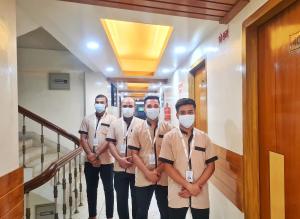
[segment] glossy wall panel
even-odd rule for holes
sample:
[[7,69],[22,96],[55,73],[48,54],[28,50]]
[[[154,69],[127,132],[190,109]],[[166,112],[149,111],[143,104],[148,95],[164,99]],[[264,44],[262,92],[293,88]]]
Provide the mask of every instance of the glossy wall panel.
[[16,9],[15,0],[1,0],[0,3],[0,106],[0,137],[1,141],[0,148],[0,176],[1,176],[17,168],[18,166],[18,147],[17,106],[18,102],[17,99],[17,69],[16,46]]
[[23,175],[23,168],[19,168],[1,177],[0,178],[0,189],[1,187],[0,194],[0,219],[4,219],[8,218],[13,219],[19,219],[23,218],[23,212],[24,208],[23,204],[24,200],[24,196]]
[[242,212],[243,210],[243,161],[242,156],[217,145],[214,145],[216,151],[219,159],[215,162],[216,168],[215,172],[211,179],[211,182]]

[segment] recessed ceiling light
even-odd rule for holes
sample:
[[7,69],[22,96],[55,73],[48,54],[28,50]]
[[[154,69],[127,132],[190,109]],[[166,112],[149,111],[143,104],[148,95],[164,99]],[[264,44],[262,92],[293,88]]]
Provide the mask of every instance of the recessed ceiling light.
[[119,90],[120,89],[124,89],[124,87],[125,87],[123,83],[119,84],[118,85]]
[[107,67],[106,70],[108,72],[113,72],[114,70],[114,68],[112,67]]
[[168,73],[172,70],[166,68],[162,70],[162,73]]
[[179,46],[175,48],[174,52],[177,54],[181,54],[186,52],[186,47],[182,46]]
[[99,48],[99,44],[97,42],[91,41],[86,44],[86,45],[88,49],[95,50]]
[[150,86],[151,91],[152,90],[155,90],[159,88],[157,84],[154,84]]

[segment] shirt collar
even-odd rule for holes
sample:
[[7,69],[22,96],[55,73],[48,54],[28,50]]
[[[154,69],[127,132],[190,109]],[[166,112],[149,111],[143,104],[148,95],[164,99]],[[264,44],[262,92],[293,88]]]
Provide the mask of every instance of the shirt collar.
[[129,126],[133,120],[134,116],[133,116],[129,119],[125,120],[125,118],[123,115],[123,121],[125,121],[125,123]]
[[[189,134],[184,130],[181,128],[180,129],[181,133],[185,135]],[[192,131],[192,135],[193,135],[194,129],[193,127]]]

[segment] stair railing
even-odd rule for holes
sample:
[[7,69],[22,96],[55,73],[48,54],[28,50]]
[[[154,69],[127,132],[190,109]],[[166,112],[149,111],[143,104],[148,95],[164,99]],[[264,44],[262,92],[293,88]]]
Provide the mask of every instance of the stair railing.
[[[41,173],[24,184],[24,190],[26,206],[26,219],[31,219],[30,196],[30,192],[51,181],[52,180],[54,181],[53,188],[53,193],[55,205],[55,219],[59,219],[58,208],[58,186],[60,183],[60,178],[62,178],[62,214],[64,219],[66,219],[68,210],[69,215],[69,219],[72,219],[72,215],[79,213],[78,207],[82,205],[82,164],[81,157],[82,149],[80,146],[79,138],[69,133],[63,129],[43,118],[24,108],[19,105],[18,110],[22,117],[22,158],[23,166],[26,167],[26,143],[25,139],[26,133],[26,118],[27,118],[36,122],[41,125],[41,136],[40,140],[41,146]],[[45,151],[44,148],[45,144],[44,137],[44,129],[45,127],[57,134],[57,160],[51,163],[49,167],[44,170]],[[62,136],[74,143],[74,150],[62,156],[60,154],[61,149],[60,138]],[[70,196],[67,204],[67,194]],[[62,171],[62,177],[58,174]],[[78,170],[79,172],[79,180],[78,177]],[[68,183],[67,180],[67,173],[68,175]],[[73,204],[73,197],[75,198]]]

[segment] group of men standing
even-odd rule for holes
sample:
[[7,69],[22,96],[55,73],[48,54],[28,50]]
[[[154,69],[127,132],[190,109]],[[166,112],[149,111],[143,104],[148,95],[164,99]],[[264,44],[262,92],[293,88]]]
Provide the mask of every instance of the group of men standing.
[[149,96],[144,99],[145,111],[147,117],[145,121],[134,116],[135,108],[135,101],[130,97],[122,99],[122,116],[117,119],[106,112],[108,101],[106,96],[98,95],[95,99],[95,113],[84,118],[80,128],[81,144],[86,154],[85,172],[89,213],[89,219],[95,219],[97,215],[97,189],[100,175],[104,189],[106,208],[106,218],[113,218],[114,198],[114,187],[117,195],[117,210],[120,219],[129,219],[128,197],[130,188],[132,207],[132,219],[147,219],[149,208],[153,194],[155,194],[161,219],[185,219],[189,207],[194,219],[209,219],[209,202],[207,181],[213,173],[215,168],[214,161],[218,160],[207,134],[194,127],[196,105],[194,100],[187,98],[179,99],[176,104],[176,115],[179,120],[179,127],[174,126],[167,122],[159,121],[160,107],[160,99],[156,96]]

